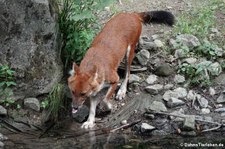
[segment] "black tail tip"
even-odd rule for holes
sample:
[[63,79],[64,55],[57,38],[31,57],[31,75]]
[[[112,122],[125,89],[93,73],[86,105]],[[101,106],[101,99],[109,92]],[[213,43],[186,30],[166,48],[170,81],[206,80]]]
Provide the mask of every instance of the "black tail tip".
[[146,13],[149,15],[146,15],[150,17],[151,18],[146,17],[148,18],[144,18],[144,22],[147,23],[151,23],[149,22],[156,23],[161,23],[171,26],[173,26],[175,22],[175,18],[173,14],[171,12],[167,11],[166,11],[160,10],[162,11],[151,11]]

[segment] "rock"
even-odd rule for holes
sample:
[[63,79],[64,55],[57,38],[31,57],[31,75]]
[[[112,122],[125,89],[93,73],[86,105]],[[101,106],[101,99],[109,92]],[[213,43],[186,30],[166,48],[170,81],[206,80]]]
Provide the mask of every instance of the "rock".
[[214,112],[219,112],[220,113],[225,112],[225,108],[218,108],[214,110],[216,111]]
[[153,120],[155,117],[153,114],[144,113],[144,117],[148,118],[149,119]]
[[193,137],[197,136],[197,133],[194,131],[182,131],[181,134],[182,136]]
[[194,100],[195,98],[196,100],[196,96],[197,96],[195,92],[192,90],[190,90],[187,95],[187,99],[190,101]]
[[4,107],[0,105],[0,115],[7,115],[7,111]]
[[167,63],[165,63],[161,65],[156,69],[155,74],[161,76],[169,76],[174,73],[175,73],[174,69]]
[[172,108],[186,104],[183,102],[183,101],[173,97],[171,97],[167,102],[167,106],[170,108]]
[[155,34],[156,35],[152,35],[152,39],[155,40],[159,38],[159,35]]
[[144,66],[145,64],[146,66],[148,62],[150,57],[150,53],[146,50],[141,50],[141,51],[137,53],[136,57],[137,57],[139,63]]
[[209,89],[209,94],[212,96],[214,96],[216,93],[215,89],[211,87]]
[[149,107],[148,109],[153,111],[160,112],[160,111],[165,112],[167,111],[167,109],[163,103],[158,101],[153,101],[153,102]]
[[221,112],[221,117],[225,117],[225,112],[223,112],[222,114]]
[[152,75],[148,76],[148,78],[146,80],[147,83],[151,85],[152,84],[154,84],[157,80],[158,82],[158,76],[154,75]]
[[170,134],[163,130],[154,130],[150,133],[154,136],[166,136]]
[[203,97],[202,97],[198,99],[197,100],[201,108],[207,108],[208,106],[208,100]]
[[207,68],[211,75],[213,76],[217,76],[222,72],[222,68],[220,64],[217,62],[210,64],[208,68]]
[[134,74],[130,74],[129,81],[129,83],[140,82],[141,78],[138,76]]
[[209,116],[205,116],[204,115],[203,120],[211,122],[213,122],[213,118]]
[[181,62],[185,62],[189,64],[193,64],[197,62],[197,59],[193,57],[189,57],[191,58],[186,58]]
[[127,120],[122,120],[124,121],[121,121],[122,126],[123,125],[127,124]]
[[85,121],[87,118],[89,114],[89,108],[85,105],[83,105],[76,113],[72,113],[72,117],[78,122],[80,122],[80,123]]
[[[172,115],[176,115],[185,117],[184,110],[182,108],[176,111],[174,111],[170,114]],[[176,122],[184,121],[184,118],[172,116],[169,116],[170,119]]]
[[0,8],[1,12],[0,19],[0,50],[0,63],[8,65],[11,69],[15,70],[15,74],[17,86],[14,89],[14,99],[22,99],[25,97],[35,97],[41,94],[50,92],[53,86],[60,81],[63,75],[63,67],[60,56],[60,35],[58,25],[56,18],[57,18],[51,3],[47,0],[21,0],[17,1],[13,0],[0,0]]
[[225,83],[225,73],[220,75],[215,79],[215,81],[216,83],[222,85],[224,85]]
[[189,130],[194,130],[195,128],[195,116],[193,115],[189,115],[188,117],[187,115],[184,121],[183,128],[185,130],[191,131]]
[[155,41],[154,39],[155,46],[156,44],[156,47],[160,48],[164,46],[163,42],[160,40],[156,39]]
[[172,84],[166,84],[164,87],[165,90],[170,90],[175,86]]
[[159,94],[159,91],[160,93],[163,89],[163,85],[159,84],[154,84],[156,85],[147,86],[145,89],[147,92],[154,95]]
[[219,97],[217,99],[217,103],[225,103],[225,94],[223,93],[221,93]]
[[198,38],[193,35],[187,34],[180,34],[182,35],[178,35],[176,38],[176,40],[180,41],[182,45],[187,46],[189,48],[193,48],[197,47],[201,45]]
[[181,49],[177,49],[174,54],[174,57],[178,59],[180,58],[184,58],[187,57],[187,52],[185,50]]
[[210,109],[206,108],[202,108],[201,110],[201,114],[209,114],[210,113]]
[[150,125],[146,123],[142,123],[141,126],[141,132],[144,133],[149,132],[155,129],[155,127]]
[[0,148],[2,149],[4,147],[4,143],[0,141]]
[[174,80],[174,82],[178,84],[186,82],[185,81],[185,77],[181,75],[177,74],[179,75],[175,75]]
[[28,98],[24,99],[24,106],[28,108],[32,109],[38,112],[40,111],[40,103],[38,99],[36,98]]
[[182,88],[180,87],[173,90],[174,91],[170,90],[166,91],[163,96],[163,99],[166,101],[168,101],[171,97],[179,99],[180,98],[185,98],[187,96],[187,92],[185,88]]

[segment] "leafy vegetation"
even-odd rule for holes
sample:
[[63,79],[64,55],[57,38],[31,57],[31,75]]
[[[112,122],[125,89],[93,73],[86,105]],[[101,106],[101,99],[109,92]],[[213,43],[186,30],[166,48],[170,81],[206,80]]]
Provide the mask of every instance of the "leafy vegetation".
[[[213,29],[217,28],[216,17],[216,13],[219,11],[224,11],[225,9],[223,0],[215,0],[211,1],[207,0],[208,1],[202,1],[200,6],[196,9],[183,12],[179,17],[176,25],[174,30],[175,34],[191,34],[197,37],[200,41],[201,45],[195,48],[189,48],[183,45],[177,40],[174,49],[181,49],[186,57],[197,57],[198,59],[202,59],[206,61],[216,62],[218,59],[223,57],[224,53],[224,49],[220,48],[223,44],[222,43],[224,36],[218,36],[214,37],[214,34],[211,33]],[[203,63],[200,61],[192,64],[184,63],[180,64],[179,69],[178,67],[178,72],[184,74],[190,81],[190,83],[196,85],[196,84],[206,86],[212,83],[211,82],[212,74],[209,73],[209,68],[210,64]],[[219,63],[221,63],[221,67],[224,68],[224,61]]]
[[62,56],[63,61],[65,65],[65,67],[69,66],[72,62],[80,63],[80,62],[89,46],[94,36],[98,30],[97,19],[96,14],[102,9],[106,6],[113,2],[113,0],[85,0],[87,1],[81,0],[64,0],[62,1],[63,5],[61,11],[60,10],[59,23],[60,29],[63,37]]
[[[16,84],[14,78],[14,71],[9,68],[9,66],[6,65],[0,66],[0,94],[1,102],[5,107],[14,106],[15,106],[15,102],[12,98],[13,93],[12,91],[12,87],[17,85]],[[18,104],[17,107],[20,107]]]

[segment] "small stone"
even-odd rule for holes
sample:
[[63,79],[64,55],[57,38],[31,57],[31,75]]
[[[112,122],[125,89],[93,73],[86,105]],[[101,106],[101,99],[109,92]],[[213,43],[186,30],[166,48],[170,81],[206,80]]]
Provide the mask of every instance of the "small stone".
[[171,97],[167,102],[167,106],[170,108],[172,108],[186,104],[183,102],[183,101],[173,97]]
[[178,35],[176,39],[180,41],[182,45],[189,47],[187,48],[192,48],[200,46],[201,44],[199,41],[199,39],[193,35],[189,34],[180,34],[182,35]]
[[145,64],[146,66],[149,60],[150,56],[150,55],[149,51],[145,50],[141,50],[141,51],[137,53],[136,57],[137,57],[139,63],[144,66]]
[[0,148],[3,148],[4,147],[4,143],[0,141]]
[[195,98],[196,100],[196,93],[192,90],[190,90],[187,95],[187,99],[190,101],[194,100]]
[[224,93],[221,93],[219,97],[217,99],[217,103],[225,103],[225,97]]
[[151,85],[152,84],[154,84],[157,80],[158,82],[158,76],[154,75],[152,75],[148,76],[148,78],[146,80],[147,83]]
[[183,126],[184,130],[188,130],[188,131],[196,129],[195,128],[195,116],[193,115],[188,115],[190,116],[186,116],[186,118],[185,118]]
[[169,76],[170,76],[170,75],[175,73],[174,69],[167,63],[165,63],[161,65],[156,69],[155,74],[159,75],[160,76],[166,76],[164,77]]
[[187,57],[187,52],[186,52],[182,49],[177,49],[174,54],[175,58],[183,58]]
[[193,64],[197,62],[197,59],[192,57],[190,58],[186,58],[182,61],[188,63],[189,64]]
[[156,46],[156,47],[160,48],[164,46],[164,45],[161,40],[156,39],[155,41],[154,39],[154,42]]
[[38,112],[40,111],[40,103],[38,99],[36,98],[27,98],[25,99],[24,100],[24,106],[25,106]]
[[222,68],[220,64],[217,62],[210,64],[208,68],[207,68],[210,73],[212,74],[210,75],[217,76],[222,72]]
[[219,112],[220,113],[225,112],[225,108],[218,108],[214,110],[216,111],[214,112]]
[[225,112],[223,112],[222,114],[221,112],[221,117],[225,117]]
[[127,124],[127,120],[122,120],[124,121],[121,121],[122,126],[123,125]]
[[4,107],[0,105],[0,115],[7,115],[7,111]]
[[129,83],[140,82],[141,78],[138,76],[134,74],[130,74],[129,81]]
[[[76,121],[82,123],[80,122],[84,122],[87,118],[89,114],[89,108],[85,105],[83,105],[76,113],[72,113],[72,116]],[[96,112],[97,113],[99,113],[98,108]]]
[[181,75],[177,74],[179,75],[175,75],[174,80],[174,82],[178,84],[186,82],[185,81],[185,77]]
[[153,40],[157,39],[159,36],[160,35],[152,35]]
[[152,120],[156,117],[152,114],[145,113],[144,116],[145,117]]
[[224,85],[225,83],[225,73],[220,75],[215,79],[215,81],[216,83],[222,85]]
[[210,121],[208,122],[213,122],[213,118],[209,116],[204,116],[203,120]]
[[[163,130],[154,130],[150,133],[154,136],[165,136],[169,135],[169,133]],[[159,149],[161,149],[160,147]],[[156,147],[156,149],[157,149],[157,148]]]
[[[170,114],[172,115],[176,115],[180,116],[185,117],[184,110],[182,108],[177,111],[174,111]],[[169,116],[170,119],[176,122],[183,121],[184,121],[184,118],[172,116]]]
[[187,92],[185,88],[182,88],[180,87],[173,90],[174,91],[169,90],[164,93],[163,98],[166,102],[167,101],[172,97],[179,99],[180,98],[185,98],[187,96]]
[[155,85],[148,86],[144,89],[149,93],[155,95],[155,94],[159,94],[159,92],[163,90],[163,85],[159,84],[155,84]]
[[183,131],[180,133],[182,136],[186,136],[193,137],[197,136],[196,132],[194,131]]
[[208,100],[203,97],[199,98],[201,99],[197,99],[200,106],[201,107],[203,108],[207,108],[208,106]]
[[166,106],[161,102],[157,101],[153,101],[153,103],[149,106],[149,110],[155,111],[158,112],[163,111],[161,112],[166,112],[167,110]]
[[173,88],[175,86],[172,84],[166,84],[164,87],[165,90],[169,90]]
[[146,123],[142,123],[141,126],[141,131],[142,133],[149,132],[155,129],[155,127],[150,125]]
[[201,114],[209,114],[210,113],[210,109],[206,108],[202,108],[201,110]]
[[210,87],[209,90],[209,94],[212,96],[216,94],[216,92],[214,88]]

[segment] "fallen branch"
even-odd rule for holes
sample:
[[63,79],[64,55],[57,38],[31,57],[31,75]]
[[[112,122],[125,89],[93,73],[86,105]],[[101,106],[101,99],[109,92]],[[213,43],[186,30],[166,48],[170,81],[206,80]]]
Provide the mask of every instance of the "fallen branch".
[[113,133],[118,130],[125,129],[126,129],[135,125],[141,122],[141,120],[136,120],[138,121],[132,122],[133,123],[123,125],[117,128],[113,129],[110,130],[110,133]]

